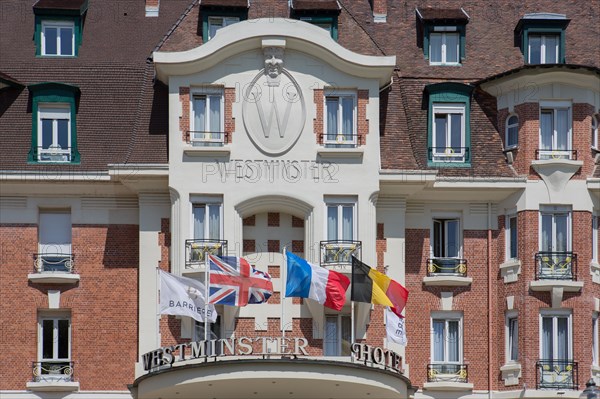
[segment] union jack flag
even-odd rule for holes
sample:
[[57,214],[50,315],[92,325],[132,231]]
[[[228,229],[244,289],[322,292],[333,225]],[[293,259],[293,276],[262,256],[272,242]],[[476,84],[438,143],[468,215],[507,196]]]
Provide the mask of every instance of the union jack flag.
[[236,257],[218,257],[213,255],[209,255],[209,303],[214,304],[221,304],[233,306],[245,306],[249,304],[265,303],[271,296],[273,292],[273,287],[270,274],[255,270],[245,259]]

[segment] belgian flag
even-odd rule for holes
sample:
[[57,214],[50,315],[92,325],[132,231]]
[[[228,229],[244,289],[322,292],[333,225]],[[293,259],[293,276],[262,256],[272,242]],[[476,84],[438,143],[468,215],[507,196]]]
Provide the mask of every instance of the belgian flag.
[[406,304],[408,296],[408,290],[400,284],[394,280],[363,263],[355,257],[352,257],[352,277],[351,300],[356,302],[360,302],[378,304],[391,307],[394,313],[400,315]]

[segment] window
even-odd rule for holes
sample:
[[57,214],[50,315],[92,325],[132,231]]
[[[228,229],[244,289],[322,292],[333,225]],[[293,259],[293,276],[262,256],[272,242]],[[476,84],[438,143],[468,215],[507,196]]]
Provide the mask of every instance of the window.
[[193,214],[193,231],[194,239],[209,240],[220,240],[221,236],[221,214],[222,208],[220,203],[209,203],[205,204],[193,204],[192,210]]
[[510,115],[507,119],[506,123],[506,127],[505,148],[513,148],[518,146],[518,137],[519,121],[517,115]]
[[556,34],[541,35],[533,34],[529,36],[528,60],[530,64],[554,64],[558,63],[559,55],[559,46],[560,36]]
[[541,319],[541,346],[540,351],[541,359],[546,360],[568,360],[572,359],[572,351],[571,346],[572,342],[571,319],[570,314],[547,315],[542,314]]
[[[208,323],[209,327],[208,334],[205,334],[205,323],[194,320],[194,341],[202,341],[206,340],[211,341],[218,340],[223,338],[222,332],[223,330],[222,323],[222,319],[220,315],[218,315],[215,323]],[[207,355],[218,355],[222,353],[221,351],[222,349],[218,342],[214,346],[211,344],[207,344],[206,351]]]
[[300,20],[311,24],[321,28],[329,32],[332,38],[337,41],[338,37],[338,20],[337,16],[304,16],[299,18]]
[[190,139],[192,143],[202,143],[207,144],[214,143],[223,144],[225,139],[223,126],[224,122],[222,109],[223,103],[223,97],[221,91],[215,91],[211,93],[192,95],[193,122],[193,129],[190,133]]
[[571,159],[571,111],[570,104],[563,103],[554,107],[542,106],[540,113],[540,144],[539,159]]
[[428,166],[436,167],[470,167],[470,97],[472,90],[471,86],[458,83],[445,82],[426,86],[424,94],[428,103]]
[[512,362],[518,362],[518,319],[517,315],[513,313],[508,313],[506,320],[506,359],[507,363]]
[[507,248],[506,253],[507,259],[518,259],[518,234],[517,219],[517,215],[506,215],[506,242]]
[[220,17],[214,16],[216,17],[208,17],[208,41],[214,37],[218,30],[227,26],[231,25],[240,21],[240,17]]
[[600,115],[596,115],[592,116],[591,124],[592,148],[597,149],[595,150],[600,150],[599,123],[600,125],[599,119],[600,121]]
[[[463,356],[462,351],[462,315],[446,315],[440,314],[432,315],[431,324],[432,331],[431,342],[431,361],[435,364],[458,364],[462,363]],[[454,373],[455,369],[450,367],[447,369],[437,369],[442,374]]]
[[79,88],[59,83],[39,83],[41,84],[30,85],[29,89],[32,95],[32,146],[28,158],[29,163],[79,163],[80,157],[77,149],[76,130],[76,98],[79,94]]
[[37,258],[36,265],[39,272],[72,272],[72,253],[71,238],[72,236],[71,215],[69,210],[42,210],[39,215],[38,240],[38,250],[39,254]]
[[571,227],[570,212],[566,210],[541,210],[540,237],[540,251],[538,257],[539,261],[537,278],[546,279],[572,279],[574,276],[574,270],[573,265],[574,259],[574,255],[571,251]]
[[434,128],[433,143],[433,161],[458,162],[464,162],[465,156],[465,133],[464,124],[465,114],[464,105],[460,104],[433,104],[433,124]]
[[70,361],[71,345],[71,327],[69,315],[43,315],[39,317],[38,328],[38,358],[39,362],[37,370],[37,378],[41,380],[71,380],[71,365]]
[[[444,33],[435,32],[430,34],[430,38],[429,42],[430,46],[429,53],[430,64],[458,64],[460,61],[459,57],[460,53],[460,37],[458,32],[442,32]],[[437,30],[437,26],[434,30]]]
[[78,55],[79,48],[82,42],[82,35],[84,14],[87,12],[88,1],[84,0],[71,0],[69,1],[38,1],[33,5],[33,9],[35,16],[35,24],[34,39],[36,47],[36,56],[49,57],[74,57]]
[[354,212],[354,203],[342,203],[338,204],[327,204],[327,241],[349,241],[353,240],[355,235]]
[[351,320],[350,315],[326,315],[325,320],[325,328],[323,344],[323,356],[346,356],[350,355],[351,337]]
[[42,55],[67,56],[73,56],[74,54],[75,41],[74,26],[73,22],[43,21],[42,24]]
[[596,366],[600,366],[600,340],[599,313],[595,312],[592,319],[592,364]]
[[565,15],[549,13],[534,13],[524,15],[515,28],[515,39],[519,44],[527,64],[550,64],[565,63],[565,32],[570,20]]
[[461,250],[460,227],[460,221],[457,219],[434,219],[433,224],[433,231],[432,250],[434,258],[459,258]]
[[599,255],[600,245],[599,238],[600,240],[600,216],[593,215],[592,220],[592,260],[600,264],[600,259]]
[[325,97],[326,119],[326,131],[324,143],[333,145],[340,144],[342,145],[347,144],[356,145],[355,121],[356,96],[353,94],[344,94],[342,95],[329,95]]

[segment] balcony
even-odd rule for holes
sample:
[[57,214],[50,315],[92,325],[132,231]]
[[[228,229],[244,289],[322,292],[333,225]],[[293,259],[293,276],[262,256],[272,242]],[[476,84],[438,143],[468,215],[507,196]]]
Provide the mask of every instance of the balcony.
[[196,239],[190,239],[185,241],[185,248],[186,252],[185,259],[185,270],[196,271],[200,269],[204,270],[204,266],[207,259],[207,255],[211,255],[222,256],[227,254],[227,240]]
[[428,286],[469,286],[472,282],[472,278],[467,277],[467,260],[458,258],[431,258],[427,259],[427,276],[424,278],[423,283]]
[[577,255],[572,252],[538,252],[535,256],[536,270],[535,280],[530,282],[530,289],[533,291],[552,291],[552,307],[560,307],[562,302],[563,292],[580,292],[583,286],[583,282],[576,281],[577,273]]
[[563,389],[578,390],[578,363],[570,360],[539,360],[536,364],[536,373],[537,389]]
[[465,364],[455,364],[444,363],[440,364],[427,364],[427,381],[423,387],[426,390],[453,391],[459,391],[472,390],[474,385],[468,382],[468,366]]
[[33,273],[28,275],[28,280],[35,283],[64,284],[74,284],[78,282],[80,278],[79,274],[75,274],[74,261],[74,257],[72,254],[60,253],[45,253],[43,254],[34,254],[34,264]]
[[562,159],[573,160],[577,160],[577,156],[578,154],[577,150],[557,149],[536,149],[535,154],[535,160],[558,160]]
[[341,272],[350,274],[352,265],[352,255],[360,259],[362,254],[362,241],[341,240],[320,241],[320,262],[321,266]]
[[435,163],[463,163],[467,162],[470,158],[470,147],[453,147],[428,147],[428,161]]
[[219,154],[228,154],[230,151],[226,144],[229,142],[229,133],[227,132],[191,131],[187,131],[191,146],[184,149],[185,155],[193,156],[197,156]]
[[38,162],[59,162],[61,163],[66,162],[71,162],[71,156],[72,152],[71,148],[67,147],[63,148],[58,145],[50,145],[48,148],[38,147]]
[[357,157],[359,158],[363,156],[363,150],[361,147],[365,145],[365,136],[356,134],[339,134],[335,135],[327,134],[319,134],[319,142],[322,143],[317,150],[317,151],[320,156],[334,158],[350,158]]
[[41,362],[32,362],[32,381],[27,383],[27,389],[34,391],[75,391],[79,390],[79,382],[75,382],[73,376],[74,362],[68,361],[45,361]]

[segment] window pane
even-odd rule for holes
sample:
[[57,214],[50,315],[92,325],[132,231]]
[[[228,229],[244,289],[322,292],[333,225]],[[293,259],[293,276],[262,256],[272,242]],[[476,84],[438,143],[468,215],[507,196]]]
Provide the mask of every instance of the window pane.
[[445,62],[450,63],[459,63],[459,52],[458,48],[459,42],[459,35],[456,33],[447,33],[446,36],[446,58]]
[[352,97],[342,97],[341,102],[342,100],[342,132],[347,140],[351,140],[353,133],[353,116],[354,102]]
[[239,22],[239,18],[237,17],[225,17],[227,18],[223,18],[223,27],[231,25],[235,23]]
[[206,131],[206,97],[194,97],[193,103],[194,121],[194,130],[201,132]]
[[65,119],[60,119],[57,121],[58,129],[58,146],[62,149],[67,149],[69,148],[69,144],[68,125],[69,121]]
[[517,250],[518,245],[517,242],[517,218],[512,216],[509,220],[510,243],[510,250],[509,252],[510,258],[514,259],[518,257]]
[[209,128],[210,132],[217,133],[210,136],[215,139],[219,138],[219,134],[218,134],[221,130],[221,114],[220,116],[221,96],[209,96],[210,106],[210,121]]
[[535,35],[529,35],[529,64],[541,64],[541,36]]
[[438,33],[431,33],[430,36],[430,49],[429,53],[430,58],[430,62],[434,63],[437,62],[442,62],[442,35]]
[[568,214],[556,214],[555,217],[556,234],[555,241],[555,250],[558,252],[563,252],[567,251],[568,238],[567,234],[568,234]]
[[213,204],[208,206],[209,212],[209,233],[208,238],[217,240],[220,239],[220,205]]
[[327,140],[335,140],[337,135],[338,129],[338,98],[328,98],[326,101],[327,123]]
[[434,227],[433,250],[433,256],[436,257],[442,257],[443,255],[442,247],[443,243],[442,228],[442,222],[438,221],[434,221]]
[[209,40],[214,37],[217,31],[223,27],[223,19],[221,18],[209,18],[208,25],[209,23],[208,32],[208,38]]
[[54,357],[53,353],[54,331],[54,320],[42,320],[42,355],[43,359],[53,359]]
[[455,154],[461,153],[462,149],[461,150],[462,144],[462,114],[450,114],[451,121],[451,125],[450,140],[452,149]]
[[72,44],[73,38],[73,29],[71,28],[61,28],[60,31],[61,51],[61,55],[73,55],[73,48]]
[[205,237],[204,233],[205,219],[205,206],[193,206],[194,226],[194,239],[204,239]]
[[49,27],[44,28],[45,48],[45,54],[50,55],[57,55],[57,28]]
[[39,224],[38,231],[39,249],[42,254],[71,254],[71,217],[70,213],[63,213],[41,212],[39,216]]
[[69,359],[69,320],[58,320],[58,358],[63,359]]
[[435,114],[435,135],[434,139],[435,141],[433,144],[434,149],[434,153],[445,153],[446,143],[446,132],[447,114]]
[[41,120],[42,124],[42,140],[41,145],[43,149],[47,149],[52,145],[53,139],[53,120],[49,119],[43,119]]
[[540,250],[545,251],[552,252],[552,215],[548,214],[542,214],[542,229],[541,233],[542,235],[541,246]]
[[518,128],[519,127],[516,126],[508,128],[507,146],[513,146],[518,144]]
[[460,362],[459,353],[460,340],[459,333],[459,321],[448,321],[448,338],[447,342],[448,348],[448,357],[447,361],[452,362]]
[[351,318],[348,316],[341,316],[341,330],[342,340],[341,355],[346,356],[350,355],[351,343]]
[[513,318],[509,320],[509,344],[510,356],[509,360],[514,361],[518,360],[518,318]]
[[541,113],[540,123],[541,135],[541,149],[548,150],[554,149],[553,148],[552,138],[553,134],[553,111],[544,111],[544,109]]
[[568,121],[568,109],[556,109],[557,117],[557,139],[556,137],[557,145],[556,149],[561,150],[565,150],[569,149],[568,146],[569,126]]
[[342,240],[353,240],[353,206],[344,206],[342,209],[342,225],[343,232]]
[[459,222],[455,220],[447,221],[446,224],[447,229],[446,233],[447,237],[446,250],[446,257],[458,257],[459,255],[460,244],[459,231]]
[[338,227],[337,206],[327,206],[327,240],[338,240]]
[[544,317],[542,320],[542,356],[543,360],[549,360],[553,359],[553,319],[550,317]]
[[557,359],[561,360],[565,360],[569,359],[569,348],[568,325],[568,318],[564,317],[559,317],[561,318],[557,318],[557,336]]
[[433,362],[439,362],[444,361],[444,330],[445,324],[444,320],[434,320],[433,323],[432,341],[433,351]]
[[552,64],[557,63],[558,37],[557,35],[550,35],[545,37],[545,59],[544,63],[548,64],[548,63]]
[[325,334],[323,348],[324,356],[338,356],[337,320],[337,316],[330,317],[326,317]]

